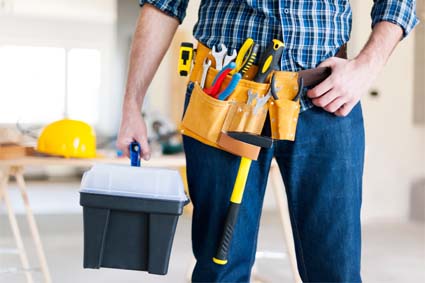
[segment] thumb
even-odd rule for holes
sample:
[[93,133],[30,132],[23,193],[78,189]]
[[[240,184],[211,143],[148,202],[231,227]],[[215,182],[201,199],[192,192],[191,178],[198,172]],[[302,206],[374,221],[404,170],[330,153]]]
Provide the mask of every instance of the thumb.
[[320,67],[328,67],[332,68],[335,64],[335,60],[334,57],[330,57],[332,58],[329,58],[325,60],[317,66]]
[[141,147],[141,151],[140,156],[146,161],[148,161],[150,159],[151,155],[150,148],[147,137],[146,135],[139,135],[136,139],[139,143]]

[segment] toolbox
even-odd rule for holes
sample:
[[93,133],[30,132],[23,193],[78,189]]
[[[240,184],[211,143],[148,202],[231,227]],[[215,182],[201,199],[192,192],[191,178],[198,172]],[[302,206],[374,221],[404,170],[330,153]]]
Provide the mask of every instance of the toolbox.
[[165,275],[168,270],[168,265],[175,231],[178,219],[188,201],[179,172],[176,170],[100,164],[94,166],[84,174],[81,185],[80,198],[80,203],[83,207],[84,235],[84,268],[92,268],[97,269],[101,267],[147,271],[153,274]]

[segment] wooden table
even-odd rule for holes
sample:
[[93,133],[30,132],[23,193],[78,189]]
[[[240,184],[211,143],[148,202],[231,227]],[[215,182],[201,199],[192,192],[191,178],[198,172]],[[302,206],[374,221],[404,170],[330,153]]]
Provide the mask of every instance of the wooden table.
[[[52,281],[42,243],[34,215],[29,200],[26,186],[24,178],[24,171],[27,166],[57,166],[90,167],[97,163],[129,164],[128,158],[108,158],[86,159],[70,159],[51,157],[26,157],[24,158],[5,160],[0,160],[0,202],[4,200],[11,229],[13,233],[19,256],[28,283],[34,282],[28,260],[27,253],[24,246],[20,230],[18,226],[15,213],[10,198],[8,190],[8,183],[11,176],[15,177],[26,211],[26,215],[32,238],[34,242],[38,259],[40,264],[41,271],[44,277],[44,282],[51,283]],[[270,174],[273,189],[279,210],[284,232],[285,239],[291,266],[294,276],[296,282],[301,282],[298,272],[295,255],[288,209],[286,200],[279,171],[277,164],[273,161]],[[174,156],[166,156],[154,157],[148,162],[143,162],[141,166],[152,167],[182,168],[186,167],[184,155],[178,155]]]

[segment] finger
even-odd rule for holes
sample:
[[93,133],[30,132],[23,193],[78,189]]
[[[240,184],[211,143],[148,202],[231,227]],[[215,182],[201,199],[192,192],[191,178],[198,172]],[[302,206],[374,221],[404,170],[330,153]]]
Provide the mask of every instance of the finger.
[[150,148],[147,137],[142,135],[141,135],[136,138],[136,139],[139,143],[141,147],[141,151],[140,156],[142,158],[146,161],[148,161],[150,158],[151,157]]
[[341,96],[339,97],[338,97],[330,103],[325,107],[324,108],[327,112],[332,113],[333,113],[339,109],[346,101],[343,96],[342,98]]
[[355,101],[351,101],[344,104],[336,111],[335,112],[334,114],[338,116],[343,117],[347,116],[352,110],[357,103],[357,101],[353,100]]
[[332,75],[329,76],[329,77],[319,84],[313,88],[307,91],[307,96],[313,99],[316,98],[320,97],[329,91],[334,87],[334,80]]
[[336,58],[334,57],[330,57],[332,58],[329,58],[325,60],[316,67],[330,67],[332,68],[336,63]]
[[339,97],[339,93],[334,89],[330,90],[330,91],[323,95],[318,98],[314,98],[312,101],[313,104],[319,107],[325,108],[327,106],[338,97]]
[[118,140],[116,144],[117,149],[118,149],[122,152],[122,156],[128,157],[130,156],[129,151],[129,149],[130,141]]

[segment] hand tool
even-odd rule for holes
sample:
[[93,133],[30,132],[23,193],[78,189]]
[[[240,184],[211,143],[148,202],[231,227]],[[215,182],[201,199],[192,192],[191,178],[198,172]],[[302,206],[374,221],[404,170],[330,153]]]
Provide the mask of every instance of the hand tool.
[[271,71],[279,69],[280,65],[280,61],[283,51],[284,47],[284,43],[274,38],[260,58],[259,67],[258,71],[254,79],[255,82],[264,82],[267,78]]
[[248,56],[247,54],[247,58],[243,63],[239,70],[239,72],[243,75],[245,74],[252,65],[254,62],[256,60],[259,48],[259,44],[254,44],[252,50]]
[[298,101],[301,96],[304,86],[304,81],[303,77],[299,77],[298,80],[298,90],[297,94],[293,99],[293,101]]
[[187,76],[189,73],[192,65],[193,53],[193,44],[188,42],[182,42],[180,47],[179,58],[178,71],[181,77],[182,76]]
[[226,54],[223,61],[223,66],[226,66],[227,65],[234,60],[237,56],[237,52],[234,48],[231,55],[228,55]]
[[275,97],[273,98],[278,99],[277,93],[279,92],[280,88],[277,88],[275,84],[275,74],[273,74],[269,90],[265,96],[261,98],[257,98],[257,102],[253,110],[253,114],[256,115],[258,112],[264,105],[268,100],[271,97]]
[[258,97],[258,93],[254,93],[251,88],[250,90],[249,88],[248,93],[248,99],[246,104],[249,105],[251,105],[256,98]]
[[210,88],[206,88],[205,87],[204,92],[211,96],[216,97],[220,88],[222,84],[222,83],[229,72],[235,68],[235,64],[236,63],[232,62],[231,63],[223,68],[216,76],[211,87]]
[[231,80],[227,87],[219,94],[218,94],[217,98],[220,100],[226,100],[228,97],[234,90],[242,77],[243,76],[239,73],[237,73],[233,75]]
[[264,106],[271,96],[272,96],[270,92],[268,92],[264,97],[258,98],[257,97],[257,102],[253,110],[253,114],[256,115],[260,109]]
[[270,88],[272,97],[276,100],[280,99],[279,98],[277,94],[278,93],[280,89],[277,89],[275,83],[275,75],[273,74],[271,81]]
[[225,45],[224,44],[220,44],[221,50],[222,51],[218,52],[217,53],[216,46],[213,46],[212,50],[212,54],[215,60],[215,68],[220,71],[223,67],[223,60],[227,53],[227,49]]
[[[230,203],[225,221],[224,228],[222,235],[215,257],[213,257],[213,262],[220,265],[224,265],[228,262],[227,258],[234,230],[243,196],[246,183],[252,160],[246,157],[241,157],[238,173],[236,178],[231,196]],[[250,144],[257,147],[272,148],[272,138],[241,132],[227,132],[226,135],[238,141]]]
[[224,66],[222,70],[217,74],[213,81],[212,85],[214,85],[216,83],[217,79],[221,77],[223,73],[223,72],[227,72],[227,71],[230,67],[230,71],[233,70],[236,66],[237,65],[233,62],[229,63],[228,65]]
[[248,38],[244,43],[238,53],[238,55],[236,58],[236,68],[232,73],[240,72],[243,75],[251,66],[254,62],[258,53],[259,45],[254,43],[254,41],[252,38]]
[[135,166],[139,167],[141,158],[140,156],[141,148],[139,143],[135,141],[129,145],[129,151],[131,163],[131,166]]
[[210,59],[206,58],[205,59],[203,63],[203,71],[201,79],[200,86],[202,89],[204,86],[205,82],[209,67],[211,66],[212,62]]

